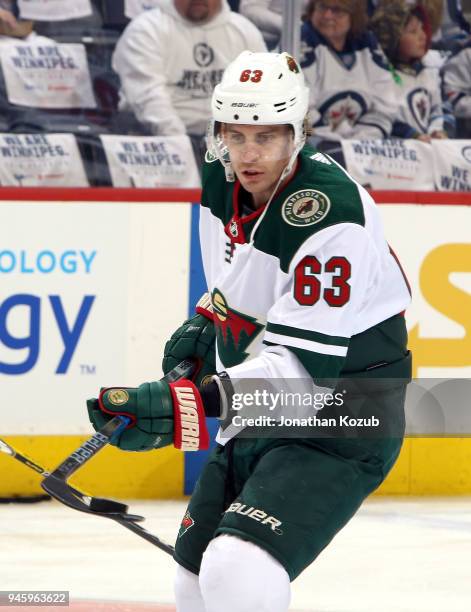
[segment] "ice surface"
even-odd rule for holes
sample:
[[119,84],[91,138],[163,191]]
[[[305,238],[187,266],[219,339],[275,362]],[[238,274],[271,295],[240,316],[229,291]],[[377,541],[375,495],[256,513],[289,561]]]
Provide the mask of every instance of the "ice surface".
[[[396,499],[374,498],[367,501],[356,516],[312,565],[292,584],[292,604],[290,610],[316,612],[469,612],[471,608],[471,498],[433,499]],[[74,604],[69,610],[85,612],[170,612],[174,600],[172,591],[174,563],[169,556],[110,520],[78,513],[54,501],[31,505],[15,504],[0,505],[0,590],[69,590]],[[172,544],[185,508],[186,502],[137,502],[129,502],[130,511],[146,516],[145,527]],[[30,610],[47,610],[43,607]]]

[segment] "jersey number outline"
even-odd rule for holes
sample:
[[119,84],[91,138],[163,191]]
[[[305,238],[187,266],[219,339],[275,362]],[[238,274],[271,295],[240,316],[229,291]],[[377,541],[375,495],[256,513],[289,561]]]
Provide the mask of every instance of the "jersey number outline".
[[255,83],[260,82],[263,74],[263,71],[259,70],[253,70],[247,69],[242,71],[240,78],[241,83],[242,82],[246,82],[250,80],[250,81]]
[[[313,256],[307,255],[298,263],[295,269],[294,282],[294,297],[299,304],[305,306],[313,306],[318,302],[321,296],[321,283],[317,276],[322,273],[322,266],[317,257]],[[323,289],[322,297],[329,306],[334,307],[343,307],[350,299],[351,291],[351,287],[348,281],[351,277],[351,265],[348,259],[342,256],[333,256],[325,263],[324,270],[327,273],[335,273],[332,277],[332,287]]]

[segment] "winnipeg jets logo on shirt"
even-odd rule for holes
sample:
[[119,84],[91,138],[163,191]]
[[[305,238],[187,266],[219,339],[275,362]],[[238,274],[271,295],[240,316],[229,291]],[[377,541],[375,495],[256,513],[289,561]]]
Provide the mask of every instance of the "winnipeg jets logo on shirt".
[[188,93],[195,98],[207,98],[212,92],[215,86],[221,81],[223,73],[223,69],[217,67],[218,62],[214,62],[215,58],[214,50],[207,43],[199,43],[193,46],[193,59],[196,66],[184,68],[181,73],[181,75],[175,85],[184,92]]
[[330,209],[330,200],[327,195],[319,191],[311,189],[307,189],[298,191],[291,195],[282,205],[282,216],[285,222],[290,225],[302,227],[320,222],[328,213]]
[[194,46],[193,53],[194,59],[197,64],[201,67],[206,67],[211,64],[214,58],[214,51],[210,46],[205,43],[199,43]]
[[329,111],[327,118],[327,123],[335,130],[343,121],[347,121],[348,125],[353,125],[356,121],[359,116],[358,108],[356,108],[351,104],[351,99],[337,104],[332,108]]
[[327,123],[335,130],[339,125],[345,121],[350,125],[354,125],[361,113],[361,109],[352,99],[348,98],[346,100],[337,102],[334,106],[329,109],[327,116]]
[[264,328],[255,318],[234,310],[228,306],[227,301],[221,292],[216,288],[212,293],[212,300],[214,315],[213,319],[216,330],[218,352],[219,356],[225,367],[229,367],[241,363],[248,355],[246,349],[260,332]]
[[430,94],[425,88],[417,88],[410,92],[407,97],[407,101],[411,112],[417,124],[424,133],[427,130],[431,108]]
[[343,91],[331,97],[327,100],[319,107],[319,111],[322,117],[322,121],[324,125],[329,125],[334,132],[343,122],[352,127],[366,111],[367,107],[365,100],[358,92],[348,91]]

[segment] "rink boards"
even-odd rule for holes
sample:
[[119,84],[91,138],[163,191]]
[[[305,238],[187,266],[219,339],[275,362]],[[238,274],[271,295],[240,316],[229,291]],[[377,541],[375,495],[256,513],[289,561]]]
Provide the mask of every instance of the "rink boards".
[[[2,396],[0,434],[16,447],[47,467],[57,464],[91,433],[84,406],[86,398],[95,396],[101,386],[115,385],[132,386],[161,376],[161,355],[166,338],[187,316],[204,289],[197,235],[198,191],[102,189],[4,189],[0,191],[0,219],[3,230],[0,248],[0,369]],[[414,377],[471,378],[471,194],[377,192],[388,239],[407,273],[415,297],[406,317],[414,359]],[[74,482],[93,493],[136,498],[174,498],[190,492],[203,458],[169,449],[147,453],[124,453],[108,447],[77,475]],[[400,459],[379,492],[386,494],[471,494],[471,438],[455,438],[411,438],[406,440]],[[0,496],[39,492],[38,476],[2,454],[0,458]]]

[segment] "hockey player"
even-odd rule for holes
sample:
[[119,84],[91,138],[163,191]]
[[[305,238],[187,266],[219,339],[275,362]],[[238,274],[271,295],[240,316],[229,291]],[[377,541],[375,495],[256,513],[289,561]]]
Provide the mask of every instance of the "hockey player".
[[[165,347],[164,371],[186,356],[201,358],[205,373],[218,372],[208,384],[199,387],[191,381],[145,383],[134,389],[103,389],[98,399],[88,401],[90,419],[97,429],[115,414],[128,414],[133,422],[116,443],[123,449],[146,450],[172,444],[187,450],[207,447],[208,437],[203,415],[222,416],[235,380],[309,380],[314,389],[325,379],[389,380],[367,399],[384,421],[382,432],[373,437],[314,437],[307,427],[300,438],[247,438],[220,432],[218,442],[195,488],[177,538],[175,557],[177,562],[176,593],[177,612],[286,612],[289,606],[291,582],[308,566],[355,513],[365,498],[383,481],[398,456],[402,440],[404,391],[411,370],[403,312],[410,300],[407,284],[395,256],[386,243],[378,210],[369,194],[329,158],[304,145],[308,93],[298,62],[286,53],[276,54],[243,52],[227,69],[213,96],[209,150],[203,172],[201,239],[204,266],[210,297],[198,307],[198,314],[176,331]],[[346,401],[351,411],[360,413],[365,399],[360,391]],[[216,361],[210,354],[212,330],[216,336]]]
[[446,122],[453,126],[454,118],[446,108],[442,99],[442,87],[440,74],[435,59],[436,51],[429,51],[431,32],[430,21],[424,7],[420,4],[411,4],[406,0],[382,0],[372,18],[370,27],[376,35],[395,71],[398,106],[397,118],[393,126],[392,135],[401,138],[415,138],[429,143],[432,138],[448,138],[444,127]]

